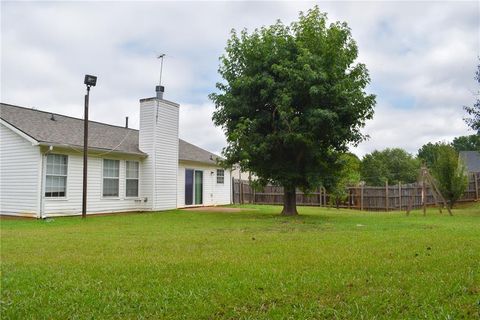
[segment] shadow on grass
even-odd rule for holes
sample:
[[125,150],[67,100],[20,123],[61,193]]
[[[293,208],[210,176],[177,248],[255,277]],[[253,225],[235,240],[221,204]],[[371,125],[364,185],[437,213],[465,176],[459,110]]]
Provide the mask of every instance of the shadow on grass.
[[244,206],[235,206],[236,208],[240,208],[243,210],[239,212],[221,212],[203,211],[189,212],[189,214],[196,214],[200,213],[205,216],[214,217],[214,221],[224,221],[228,220],[233,222],[246,221],[244,222],[259,221],[286,224],[320,224],[332,220],[332,217],[322,212],[308,212],[312,210],[301,210],[304,208],[299,208],[299,215],[295,216],[281,216],[282,206],[272,206],[246,205]]

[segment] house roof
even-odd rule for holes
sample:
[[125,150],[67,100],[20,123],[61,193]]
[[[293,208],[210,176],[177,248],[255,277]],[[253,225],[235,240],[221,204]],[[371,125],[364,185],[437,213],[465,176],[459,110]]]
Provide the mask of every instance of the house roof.
[[205,163],[210,164],[216,164],[218,160],[222,159],[222,158],[201,148],[196,146],[181,139],[179,139],[179,160],[192,161]]
[[459,157],[464,161],[468,172],[480,172],[480,152],[476,151],[460,151],[459,153]]
[[[83,130],[84,128],[83,119],[76,118],[59,114],[28,108],[8,104],[0,103],[0,118],[9,124],[40,143],[47,145],[57,145],[74,148],[83,148]],[[92,121],[89,121],[89,137],[88,142],[89,148],[101,150],[146,156],[146,154],[139,149],[139,130]],[[179,142],[179,160],[193,161],[211,164],[215,164],[218,156],[194,145],[180,139]]]

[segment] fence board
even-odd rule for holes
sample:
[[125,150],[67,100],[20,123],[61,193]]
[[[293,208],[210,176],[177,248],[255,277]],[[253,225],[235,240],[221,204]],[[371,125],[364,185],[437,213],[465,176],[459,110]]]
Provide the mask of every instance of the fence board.
[[[361,210],[374,211],[416,209],[421,208],[423,204],[422,199],[422,187],[421,183],[389,185],[383,187],[363,186],[348,187],[346,200],[340,203],[339,207]],[[247,180],[232,179],[232,190],[233,202],[236,204],[283,204],[283,187],[279,186],[267,185],[261,190],[254,190]],[[306,194],[297,189],[297,204],[303,206],[329,206],[331,197],[324,188],[318,188],[318,191]],[[480,172],[475,173],[469,173],[467,189],[459,201],[465,202],[472,201],[478,201],[480,192]],[[427,184],[426,191],[426,206],[435,205],[435,199],[430,188]]]

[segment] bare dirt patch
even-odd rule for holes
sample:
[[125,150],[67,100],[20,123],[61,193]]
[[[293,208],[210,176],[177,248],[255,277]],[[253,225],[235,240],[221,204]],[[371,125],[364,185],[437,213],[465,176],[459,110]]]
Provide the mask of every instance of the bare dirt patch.
[[238,212],[245,211],[245,209],[240,208],[220,207],[210,206],[207,206],[203,207],[199,207],[185,208],[180,210],[189,211],[193,211],[212,212]]

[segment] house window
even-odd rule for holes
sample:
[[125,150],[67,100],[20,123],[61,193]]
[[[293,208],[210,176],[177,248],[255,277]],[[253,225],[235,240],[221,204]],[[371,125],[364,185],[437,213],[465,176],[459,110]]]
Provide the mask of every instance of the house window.
[[67,155],[49,154],[47,155],[46,174],[45,193],[45,197],[65,197],[66,195],[67,168],[68,159]]
[[126,161],[126,197],[138,197],[139,183],[139,162],[135,161]]
[[119,160],[115,160],[103,159],[103,197],[119,197]]
[[217,169],[217,184],[224,184],[224,170],[222,169]]

